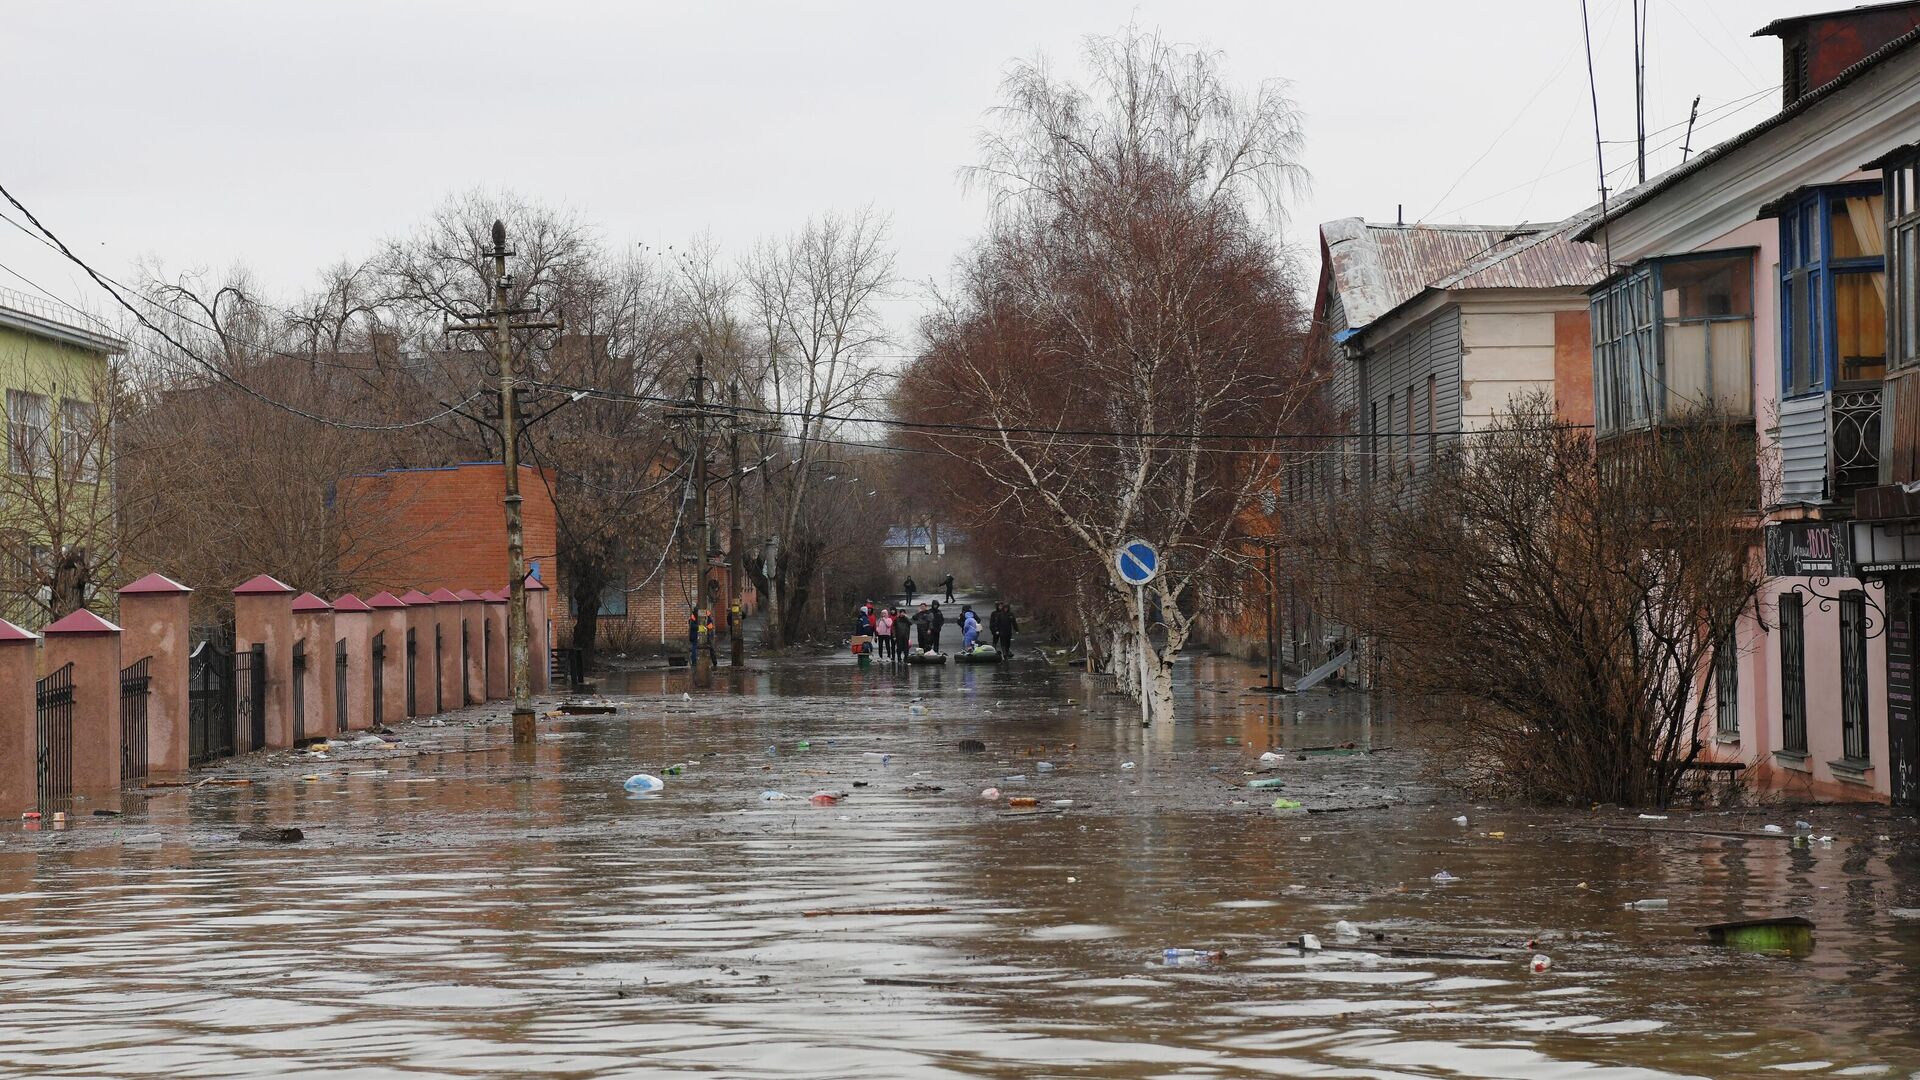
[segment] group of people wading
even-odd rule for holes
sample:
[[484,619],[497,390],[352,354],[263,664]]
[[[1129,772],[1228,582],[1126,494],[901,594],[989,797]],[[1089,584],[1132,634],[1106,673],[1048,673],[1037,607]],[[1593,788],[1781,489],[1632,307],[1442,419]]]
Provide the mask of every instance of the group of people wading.
[[[941,633],[948,619],[939,602],[922,602],[910,614],[903,606],[879,607],[869,600],[859,608],[855,619],[854,634],[872,639],[875,655],[883,659],[904,660],[909,654],[911,641],[921,653],[938,653]],[[1019,626],[1013,612],[1005,603],[996,603],[986,622],[993,646],[1004,657],[1011,657],[1013,637]],[[959,616],[964,650],[971,651],[977,647],[981,629],[980,620],[971,605],[962,606]]]

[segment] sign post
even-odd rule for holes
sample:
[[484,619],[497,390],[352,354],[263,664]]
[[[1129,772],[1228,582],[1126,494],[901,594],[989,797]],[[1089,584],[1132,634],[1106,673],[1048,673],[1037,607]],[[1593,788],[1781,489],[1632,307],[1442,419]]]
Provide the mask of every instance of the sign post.
[[1123,544],[1115,553],[1116,566],[1122,579],[1135,587],[1138,622],[1142,728],[1150,727],[1150,682],[1148,662],[1151,651],[1148,639],[1145,612],[1145,586],[1157,576],[1160,563],[1157,551],[1148,541],[1133,539]]

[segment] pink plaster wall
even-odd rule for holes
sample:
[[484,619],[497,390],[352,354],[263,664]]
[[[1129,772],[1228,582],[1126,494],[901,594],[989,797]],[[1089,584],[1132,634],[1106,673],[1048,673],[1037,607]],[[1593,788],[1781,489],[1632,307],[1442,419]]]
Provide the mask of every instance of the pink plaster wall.
[[371,658],[371,634],[372,612],[346,610],[333,613],[335,638],[345,640],[348,659],[347,678],[347,723],[349,731],[363,731],[371,726],[372,687]]
[[109,633],[44,633],[44,661],[48,673],[73,663],[73,707],[72,776],[74,796],[94,802],[116,804],[121,782],[120,672],[122,667],[121,633],[117,629]]
[[[287,748],[292,746],[292,700],[291,663],[294,634],[291,610],[292,593],[267,593],[263,594],[236,594],[235,599],[235,648],[237,653],[246,651],[256,644],[264,645],[267,664],[265,714],[266,747]],[[248,723],[240,721],[236,735],[236,750],[254,750]]]
[[[437,677],[433,647],[437,605],[428,600],[410,601],[405,613],[407,626],[415,639],[414,702],[413,716],[429,716],[435,714],[435,688]],[[405,664],[405,634],[400,642],[401,664]]]
[[467,666],[463,679],[464,704],[477,704],[486,701],[485,670],[486,660],[484,642],[485,603],[480,600],[463,600],[459,606],[467,645]]
[[304,691],[304,733],[300,736],[309,739],[334,735],[337,731],[335,675],[335,649],[334,614],[330,611],[294,613],[293,624],[295,640],[305,640],[306,667]]
[[11,817],[34,807],[37,789],[36,780],[37,735],[34,700],[38,642],[32,639],[0,641],[0,815]]
[[493,600],[485,605],[487,622],[491,629],[487,675],[486,697],[490,700],[501,700],[511,697],[511,688],[508,681],[507,603]]
[[124,594],[119,597],[119,617],[123,632],[123,657],[128,664],[150,656],[150,681],[147,708],[149,776],[180,774],[188,769],[189,738],[188,721],[189,696],[188,675],[190,647],[190,593],[184,592]]

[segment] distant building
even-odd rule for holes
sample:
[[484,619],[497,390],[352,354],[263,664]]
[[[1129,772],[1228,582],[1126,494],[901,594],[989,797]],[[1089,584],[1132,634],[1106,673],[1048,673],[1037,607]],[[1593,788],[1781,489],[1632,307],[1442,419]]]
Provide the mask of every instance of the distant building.
[[[1300,500],[1336,503],[1396,486],[1417,487],[1439,453],[1464,433],[1486,428],[1516,396],[1537,392],[1550,396],[1559,417],[1576,424],[1590,421],[1593,407],[1587,289],[1604,275],[1599,256],[1570,235],[1583,218],[1545,225],[1477,225],[1374,223],[1348,217],[1321,226],[1321,264],[1310,337],[1328,365],[1327,424],[1349,437],[1294,465],[1269,516]],[[1318,665],[1356,643],[1348,630],[1327,616],[1339,605],[1311,576],[1277,583],[1282,595],[1274,597],[1281,655],[1304,668]],[[1264,597],[1222,610],[1220,640],[1241,652],[1264,635]]]
[[0,482],[0,616],[32,628],[59,614],[51,610],[55,588],[77,589],[88,603],[103,589],[116,556],[109,533],[114,514],[111,441],[108,429],[109,357],[124,351],[127,343],[70,310],[8,290],[0,290],[0,388],[4,389],[6,475]]

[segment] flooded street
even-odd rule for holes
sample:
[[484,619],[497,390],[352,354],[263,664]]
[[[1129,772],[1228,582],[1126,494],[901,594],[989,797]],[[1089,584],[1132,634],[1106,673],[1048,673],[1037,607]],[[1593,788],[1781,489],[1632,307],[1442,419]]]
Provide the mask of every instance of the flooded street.
[[[843,655],[757,664],[686,701],[680,672],[623,679],[616,714],[544,721],[538,746],[516,753],[499,724],[402,729],[408,748],[275,766],[254,759],[217,771],[254,776],[252,786],[158,790],[117,819],[82,817],[66,832],[0,830],[0,1072],[96,1076],[707,1075],[734,1077],[1545,1077],[1920,1076],[1920,833],[1911,817],[1872,809],[1685,814],[1654,822],[1621,810],[1555,814],[1474,806],[1423,779],[1420,752],[1360,695],[1251,695],[1252,669],[1203,659],[1180,676],[1182,722],[1142,737],[1128,705],[1078,674],[1029,656],[999,667],[857,668]],[[1736,953],[1706,944],[1699,924],[1784,913],[1816,923],[1815,947],[1801,959]],[[1351,743],[1361,752],[1287,755],[1278,790],[1248,790],[1261,750]],[[307,839],[290,846],[238,843],[244,824],[298,825]],[[659,798],[628,797],[623,779],[683,762]],[[1219,963],[1166,967],[1167,947],[1225,951]],[[1038,802],[1031,811],[979,797],[989,785]],[[1794,842],[1794,818],[1833,841]],[[1326,945],[1316,954],[1288,946],[1306,932]],[[1647,897],[1668,900],[1667,910],[1622,910]],[[1527,970],[1536,950],[1553,958],[1544,975]]]

